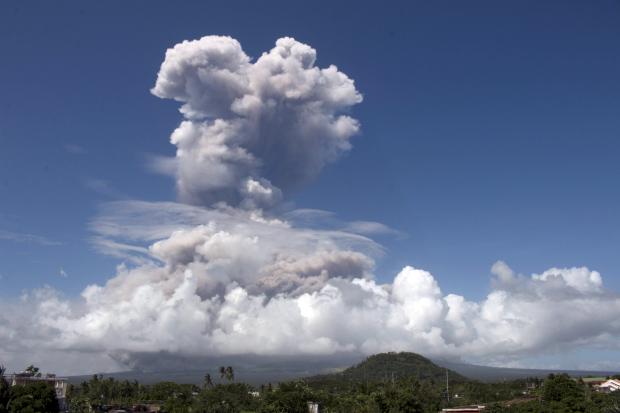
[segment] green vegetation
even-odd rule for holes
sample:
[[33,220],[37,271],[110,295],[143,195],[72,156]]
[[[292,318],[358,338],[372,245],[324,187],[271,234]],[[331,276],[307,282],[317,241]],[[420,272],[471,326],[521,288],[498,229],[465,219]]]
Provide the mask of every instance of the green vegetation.
[[36,382],[31,384],[15,386],[11,388],[11,396],[10,405],[8,409],[8,413],[47,413],[58,412],[59,409],[55,391],[53,387],[46,383],[40,382]]
[[4,367],[0,365],[0,413],[7,413],[7,406],[11,398],[11,393],[9,384],[4,377],[5,369]]
[[[202,386],[164,382],[148,385],[141,384],[136,381],[117,380],[96,375],[78,385],[69,386],[67,397],[71,412],[102,412],[123,408],[129,411],[142,411],[140,405],[159,404],[164,413],[308,413],[308,403],[317,403],[322,413],[436,413],[445,407],[475,404],[487,405],[486,412],[531,413],[575,412],[592,413],[620,413],[620,393],[602,394],[593,392],[587,382],[564,375],[551,375],[545,380],[534,378],[491,383],[483,383],[471,380],[438,366],[421,356],[410,353],[389,353],[372,356],[363,362],[339,373],[322,375],[276,385],[264,385],[256,389],[246,384],[235,381],[234,371],[231,366],[220,368],[215,377],[219,377],[219,383],[215,383],[210,371],[205,376]],[[30,413],[58,411],[53,389],[42,383],[11,388],[0,375],[0,413],[26,412]],[[446,373],[450,378],[450,394],[446,393]]]
[[[15,386],[11,387],[4,376],[5,370],[3,366],[0,366],[0,413],[51,413],[58,412],[59,409],[54,388],[48,384],[43,382],[35,382],[31,384]],[[41,376],[37,367],[31,366],[26,370],[36,378]]]
[[603,394],[592,392],[587,384],[582,380],[575,380],[564,373],[559,375],[550,375],[544,382],[535,399],[526,401],[514,401],[510,403],[499,403],[489,406],[488,412],[492,413],[501,412],[517,413],[526,412],[542,413],[553,412],[569,413],[573,412],[596,413],[613,413],[620,412],[620,394]]
[[[473,404],[485,404],[489,413],[508,412],[518,413],[525,412],[552,413],[557,412],[610,413],[620,412],[620,395],[592,393],[586,384],[564,375],[557,375],[542,379],[519,380],[499,383],[483,383],[465,380],[454,385],[455,392],[448,403],[443,382],[439,383],[431,379],[419,380],[415,377],[355,383],[351,380],[347,385],[332,389],[324,389],[324,383],[314,377],[306,381],[299,381],[262,386],[258,390],[242,383],[225,382],[201,387],[171,383],[160,383],[149,386],[95,377],[88,382],[72,388],[71,412],[86,412],[74,404],[75,400],[91,400],[95,411],[104,411],[105,407],[131,405],[146,397],[163,401],[163,411],[171,413],[249,413],[308,413],[308,402],[318,403],[322,413],[395,413],[400,412],[423,413],[438,413],[443,407]],[[126,388],[135,388],[133,396],[127,398]],[[331,376],[326,374],[327,382],[333,383]],[[103,399],[96,399],[98,393],[104,394]],[[83,389],[88,389],[90,396]]]
[[438,366],[424,357],[414,353],[401,352],[403,353],[383,353],[371,356],[361,363],[338,373],[315,376],[305,379],[312,387],[332,390],[336,389],[341,390],[367,383],[383,383],[396,381],[402,379],[414,378],[419,381],[429,381],[433,383],[445,383],[447,372],[452,383],[463,383],[469,380],[453,371]]

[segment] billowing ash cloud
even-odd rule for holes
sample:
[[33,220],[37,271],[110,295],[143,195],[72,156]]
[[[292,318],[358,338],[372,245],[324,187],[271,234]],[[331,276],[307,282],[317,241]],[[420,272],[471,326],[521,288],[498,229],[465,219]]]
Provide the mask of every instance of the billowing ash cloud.
[[[203,205],[224,202],[249,208],[274,206],[281,199],[282,191],[295,187],[316,176],[326,164],[351,147],[349,140],[359,129],[358,121],[342,113],[363,100],[352,80],[334,66],[321,69],[315,65],[316,53],[314,49],[291,38],[280,38],[273,49],[252,62],[234,38],[207,35],[199,40],[183,42],[168,50],[151,93],[157,96],[182,102],[181,111],[185,119],[171,136],[171,142],[178,148],[173,168],[180,197],[185,202]],[[159,160],[164,169],[170,169],[170,161]]]
[[[239,355],[306,357],[328,357],[335,354],[369,354],[382,351],[409,350],[432,356],[501,362],[517,360],[522,356],[543,353],[550,348],[561,351],[589,344],[616,349],[620,326],[620,296],[606,291],[599,274],[586,268],[556,268],[528,276],[515,274],[503,261],[493,265],[493,289],[482,301],[472,301],[462,296],[443,292],[432,273],[412,267],[404,267],[390,283],[382,284],[373,279],[373,255],[381,252],[368,238],[338,230],[313,230],[296,227],[290,222],[269,220],[244,210],[212,210],[170,203],[116,202],[92,224],[101,237],[137,245],[182,222],[188,224],[144,249],[143,264],[118,268],[118,273],[103,286],[92,285],[85,289],[80,300],[68,300],[48,288],[25,297],[22,305],[35,309],[33,315],[15,310],[14,317],[0,318],[0,337],[8,354],[22,354],[28,346],[66,352],[73,357],[80,351],[90,358],[104,354],[131,367],[142,367],[149,354],[167,354],[189,359],[233,357]],[[132,225],[126,218],[139,215],[141,220]],[[207,220],[206,224],[193,226],[194,221]]]
[[321,70],[315,66],[315,50],[288,37],[277,41],[276,47],[252,63],[235,39],[211,36],[177,45],[167,52],[152,93],[181,102],[184,120],[170,137],[177,150],[174,166],[181,203],[167,202],[118,201],[106,204],[91,224],[94,244],[101,252],[124,259],[116,274],[103,285],[89,285],[76,300],[48,288],[32,292],[13,303],[0,303],[0,358],[14,365],[41,362],[66,372],[84,372],[140,365],[164,354],[183,360],[237,356],[312,358],[404,350],[436,356],[502,363],[517,360],[525,355],[564,350],[586,345],[618,349],[620,330],[620,296],[605,289],[600,273],[586,268],[555,268],[528,276],[516,274],[503,261],[493,265],[492,289],[484,299],[475,301],[442,291],[432,273],[408,265],[386,284],[375,279],[375,261],[384,250],[367,235],[396,232],[378,223],[359,221],[345,224],[322,210],[294,210],[277,217],[274,207],[285,191],[315,176],[323,166],[350,148],[349,138],[359,130],[357,121],[340,113],[362,100],[350,79],[333,66]]

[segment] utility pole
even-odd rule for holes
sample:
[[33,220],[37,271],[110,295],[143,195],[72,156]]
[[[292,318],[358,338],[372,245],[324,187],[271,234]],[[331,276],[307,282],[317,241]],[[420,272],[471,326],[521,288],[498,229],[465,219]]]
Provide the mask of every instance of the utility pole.
[[446,369],[446,396],[448,404],[449,404],[450,400],[449,391],[449,375],[447,367]]

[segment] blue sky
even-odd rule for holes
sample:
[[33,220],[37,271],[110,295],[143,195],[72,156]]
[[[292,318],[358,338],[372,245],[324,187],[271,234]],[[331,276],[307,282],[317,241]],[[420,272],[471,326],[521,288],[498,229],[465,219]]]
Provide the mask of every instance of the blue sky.
[[376,270],[377,279],[388,282],[407,264],[431,271],[443,290],[481,300],[490,290],[490,267],[500,259],[522,274],[540,273],[551,267],[586,267],[600,272],[607,288],[620,292],[620,198],[618,165],[620,122],[620,1],[537,1],[367,2],[182,2],[4,2],[0,8],[0,143],[0,297],[15,297],[25,291],[47,284],[73,297],[91,283],[102,283],[113,275],[120,260],[100,254],[91,245],[89,225],[103,202],[121,199],[175,201],[174,180],[148,170],[151,157],[175,155],[168,136],[180,121],[177,102],[157,99],[150,93],[166,49],[183,40],[214,34],[234,36],[249,56],[256,59],[280,37],[290,36],[317,49],[319,67],[334,63],[353,80],[365,99],[351,111],[361,123],[361,134],[352,139],[353,149],[323,171],[319,178],[289,197],[298,207],[330,210],[344,221],[367,220],[382,222],[405,235],[376,237],[387,249]]

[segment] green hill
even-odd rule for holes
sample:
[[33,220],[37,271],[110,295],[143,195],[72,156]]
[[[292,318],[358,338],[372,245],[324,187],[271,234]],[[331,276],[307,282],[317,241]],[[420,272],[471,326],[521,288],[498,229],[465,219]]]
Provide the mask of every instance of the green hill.
[[470,380],[451,370],[438,366],[428,359],[418,354],[407,352],[395,353],[391,352],[373,355],[357,365],[351,367],[337,373],[319,375],[306,378],[304,381],[314,388],[335,388],[350,387],[357,384],[385,382],[407,378],[413,378],[423,381],[433,382],[438,384],[445,383],[447,372],[451,384],[462,383]]

